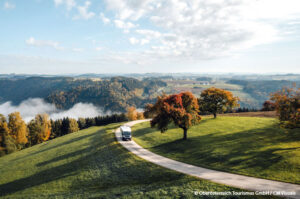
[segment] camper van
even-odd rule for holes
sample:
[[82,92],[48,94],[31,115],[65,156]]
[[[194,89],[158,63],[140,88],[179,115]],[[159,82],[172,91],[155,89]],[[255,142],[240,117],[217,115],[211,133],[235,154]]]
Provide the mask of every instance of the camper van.
[[129,140],[131,140],[131,128],[128,126],[121,126],[120,128],[122,136],[122,140],[124,141]]

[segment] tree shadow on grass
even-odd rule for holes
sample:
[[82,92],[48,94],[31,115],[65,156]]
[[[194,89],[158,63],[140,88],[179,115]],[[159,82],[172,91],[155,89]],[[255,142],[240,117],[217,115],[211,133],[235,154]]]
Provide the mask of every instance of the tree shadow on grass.
[[[40,167],[41,171],[33,175],[2,184],[0,186],[0,196],[5,196],[50,182],[63,180],[65,178],[72,178],[72,185],[65,191],[76,192],[83,192],[88,190],[101,191],[105,192],[108,188],[122,186],[135,185],[145,187],[156,182],[165,183],[175,181],[184,177],[185,175],[167,171],[162,174],[161,168],[144,161],[133,159],[130,153],[115,142],[113,138],[115,136],[111,133],[106,133],[106,129],[105,129],[84,137],[89,139],[90,143],[88,147],[83,149],[68,153],[37,164],[36,166]],[[57,161],[66,161],[64,164],[50,168],[51,164],[59,162]],[[78,139],[74,139],[76,140],[65,142],[70,144]],[[79,156],[75,160],[70,157]]]
[[299,147],[282,148],[278,147],[272,147],[283,142],[294,142],[298,134],[295,130],[287,134],[279,130],[275,132],[274,129],[278,128],[277,124],[261,129],[254,129],[250,131],[244,131],[228,134],[212,134],[200,135],[196,137],[188,138],[188,140],[177,140],[156,146],[151,149],[154,152],[174,159],[195,165],[219,170],[235,172],[238,170],[254,170],[258,172],[262,172],[268,169],[275,164],[283,160],[283,157],[281,152],[299,149]]

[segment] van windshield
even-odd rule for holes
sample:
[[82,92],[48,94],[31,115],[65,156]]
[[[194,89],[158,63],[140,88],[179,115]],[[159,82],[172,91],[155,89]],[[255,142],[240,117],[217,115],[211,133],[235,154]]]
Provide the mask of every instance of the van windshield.
[[127,131],[123,132],[124,135],[131,135],[131,132],[125,132]]

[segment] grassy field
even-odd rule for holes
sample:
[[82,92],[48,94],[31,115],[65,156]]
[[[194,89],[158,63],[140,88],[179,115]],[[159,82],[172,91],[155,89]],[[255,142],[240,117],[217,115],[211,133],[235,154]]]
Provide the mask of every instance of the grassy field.
[[150,128],[149,122],[139,124],[133,127],[133,133],[134,139],[138,144],[151,151],[176,160],[208,168],[246,175],[269,179],[300,184],[300,129],[286,130],[279,128],[279,124],[275,118],[241,117],[220,117],[215,119],[206,116],[200,124],[191,128],[188,132],[188,140],[182,140],[182,130],[174,127],[162,134],[155,129]]
[[165,169],[143,160],[131,154],[119,144],[115,141],[113,130],[121,124],[113,124],[103,127],[95,127],[61,137],[33,147],[0,158],[0,197],[3,198],[194,198],[193,191],[241,191],[238,189],[232,188],[222,185],[199,179]]

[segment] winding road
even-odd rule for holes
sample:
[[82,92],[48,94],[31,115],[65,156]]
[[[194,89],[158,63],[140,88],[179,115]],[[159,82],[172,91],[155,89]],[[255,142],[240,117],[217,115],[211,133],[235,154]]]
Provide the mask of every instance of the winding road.
[[[282,182],[251,177],[235,174],[213,170],[191,165],[177,161],[158,155],[147,150],[142,147],[133,141],[122,141],[119,127],[115,132],[116,137],[119,142],[127,149],[134,154],[148,161],[163,167],[179,172],[199,178],[226,185],[247,190],[258,192],[268,191],[295,192],[297,195],[284,196],[290,198],[295,198],[300,199],[300,185]],[[139,120],[126,123],[126,125],[131,126],[143,122],[150,121],[148,120]]]

